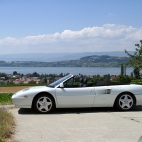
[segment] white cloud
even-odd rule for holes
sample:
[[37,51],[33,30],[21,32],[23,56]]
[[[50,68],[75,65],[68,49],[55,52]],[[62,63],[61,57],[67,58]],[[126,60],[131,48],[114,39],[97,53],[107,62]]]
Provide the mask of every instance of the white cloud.
[[124,51],[124,49],[130,50],[134,50],[134,44],[139,42],[142,38],[142,28],[137,28],[130,26],[120,25],[110,24],[106,24],[100,27],[94,26],[96,27],[87,27],[79,31],[64,30],[62,33],[47,34],[34,36],[29,36],[21,38],[17,39],[19,38],[8,37],[4,39],[0,39],[0,54],[15,53],[41,53],[70,52],[82,52],[113,51]]

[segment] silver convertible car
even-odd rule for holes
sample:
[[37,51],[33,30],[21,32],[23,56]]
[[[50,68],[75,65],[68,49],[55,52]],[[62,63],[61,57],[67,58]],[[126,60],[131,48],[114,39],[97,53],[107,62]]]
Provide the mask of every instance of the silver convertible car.
[[47,86],[43,86],[27,88],[16,93],[12,96],[12,100],[15,106],[15,107],[24,108],[33,108],[40,113],[47,113],[51,112],[54,108],[67,108],[88,107],[115,107],[121,110],[127,111],[132,109],[134,106],[138,105],[142,105],[142,85],[130,84],[122,84],[114,82],[107,82],[99,81],[92,83],[88,84],[86,79],[81,79],[79,84],[76,84],[74,80],[75,80],[75,76],[71,74],[68,75],[54,82]]

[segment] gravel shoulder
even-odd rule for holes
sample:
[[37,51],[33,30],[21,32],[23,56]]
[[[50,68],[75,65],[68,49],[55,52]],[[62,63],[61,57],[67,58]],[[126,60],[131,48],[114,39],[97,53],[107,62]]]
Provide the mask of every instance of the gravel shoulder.
[[37,142],[41,141],[44,142],[100,142],[138,142],[138,140],[142,135],[142,107],[136,107],[134,111],[124,112],[115,111],[111,108],[95,108],[73,109],[57,109],[51,114],[38,114],[30,109],[20,109],[14,108],[9,110],[15,117],[17,125],[16,126],[16,132],[14,136],[13,135],[14,140],[22,142],[32,142],[30,141]]

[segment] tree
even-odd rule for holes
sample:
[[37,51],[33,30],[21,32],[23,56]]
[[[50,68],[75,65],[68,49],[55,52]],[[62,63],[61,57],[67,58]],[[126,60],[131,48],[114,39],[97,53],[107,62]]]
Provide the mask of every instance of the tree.
[[121,76],[123,76],[124,75],[123,64],[121,64]]
[[40,75],[36,72],[35,72],[31,75],[34,77],[39,77]]
[[14,70],[13,75],[17,75],[18,74],[16,70],[15,72]]
[[133,73],[134,71],[134,75],[136,79],[139,79],[140,77],[140,69],[135,67]]
[[44,83],[47,83],[47,80],[45,76],[44,79]]
[[141,47],[139,44],[135,44],[135,46],[138,46],[134,49],[136,50],[133,55],[129,53],[129,52],[125,50],[125,52],[130,58],[130,59],[126,64],[126,65],[130,65],[131,66],[135,68],[133,69],[141,70],[142,68],[142,40],[140,40],[141,44]]
[[131,72],[130,76],[133,77],[133,72]]
[[130,77],[126,75],[127,76],[121,76],[121,75],[115,80],[122,83],[126,83],[126,84],[131,82],[131,78]]
[[63,77],[63,73],[62,73],[58,76]]
[[110,81],[110,74],[106,74],[108,75],[104,75],[103,80],[106,81]]
[[36,84],[36,82],[34,81],[29,81],[28,85],[29,84]]

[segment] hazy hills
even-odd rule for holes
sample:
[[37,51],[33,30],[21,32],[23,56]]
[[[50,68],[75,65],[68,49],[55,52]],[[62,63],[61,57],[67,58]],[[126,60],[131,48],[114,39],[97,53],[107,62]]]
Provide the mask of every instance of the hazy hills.
[[3,67],[115,67],[120,66],[120,64],[128,61],[129,59],[128,57],[114,56],[103,55],[99,56],[97,55],[94,55],[90,56],[86,56],[76,60],[69,60],[57,61],[51,62],[35,61],[14,61],[10,62],[0,61],[0,66]]
[[[123,51],[115,51],[113,52],[90,52],[74,53],[35,53],[19,54],[4,54],[0,55],[0,61],[4,61],[8,62],[15,61],[35,61],[52,62],[57,61],[72,60],[76,60],[86,56],[90,56],[95,55],[99,56],[103,55],[116,56],[126,56],[125,52]],[[133,53],[133,51],[130,51],[130,53]]]

